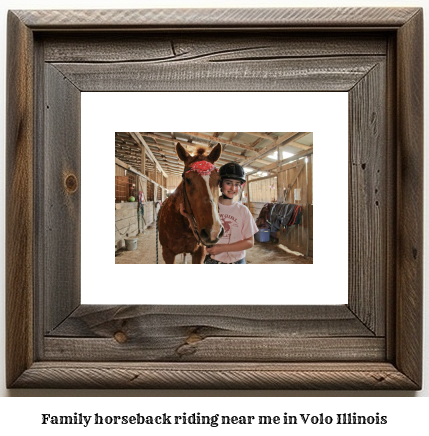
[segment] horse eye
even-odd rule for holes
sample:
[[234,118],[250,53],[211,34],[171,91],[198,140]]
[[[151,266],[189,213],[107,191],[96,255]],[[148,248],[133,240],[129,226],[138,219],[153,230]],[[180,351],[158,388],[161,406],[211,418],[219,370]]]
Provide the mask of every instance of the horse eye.
[[185,178],[186,183],[190,185],[192,184],[191,180],[187,178]]

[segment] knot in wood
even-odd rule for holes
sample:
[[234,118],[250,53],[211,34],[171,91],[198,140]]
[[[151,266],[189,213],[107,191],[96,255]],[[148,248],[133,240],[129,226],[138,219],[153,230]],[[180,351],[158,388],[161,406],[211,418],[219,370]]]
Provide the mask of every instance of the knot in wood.
[[78,182],[76,176],[72,174],[70,174],[66,177],[65,181],[65,185],[67,192],[71,194],[72,193],[76,192],[78,188]]
[[188,344],[192,344],[201,341],[203,339],[202,336],[199,335],[195,333],[191,333],[189,337],[187,338],[185,343]]
[[114,339],[119,343],[123,343],[127,342],[128,338],[126,334],[125,333],[121,331],[117,331],[114,335]]

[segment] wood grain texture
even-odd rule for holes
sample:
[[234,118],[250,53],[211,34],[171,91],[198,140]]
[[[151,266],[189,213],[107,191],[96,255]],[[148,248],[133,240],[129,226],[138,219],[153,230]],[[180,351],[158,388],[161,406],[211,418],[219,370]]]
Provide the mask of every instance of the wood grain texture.
[[126,355],[129,362],[209,362],[319,362],[323,361],[338,362],[350,361],[361,362],[383,362],[385,358],[385,340],[381,338],[354,338],[340,337],[336,338],[310,337],[250,337],[243,336],[229,337],[213,334],[213,336],[202,337],[197,333],[181,334],[180,329],[171,328],[169,336],[162,337],[158,331],[150,330],[142,337],[128,337],[123,331],[116,331],[111,339],[64,338],[45,338],[45,361],[80,361],[84,362],[119,361]]
[[423,176],[424,172],[423,113],[423,12],[420,12],[398,32],[397,79],[402,84],[397,95],[397,124],[398,171],[397,231],[396,272],[397,335],[396,339],[398,368],[402,370],[417,383],[421,385],[422,375],[422,338],[423,286]]
[[[208,33],[202,32],[189,34],[183,33],[173,34],[169,33],[161,34],[144,33],[134,34],[109,34],[102,32],[89,36],[78,33],[61,38],[61,36],[53,38],[48,34],[43,35],[46,62],[102,63],[141,62],[149,63],[195,61],[218,62],[280,59],[291,58],[315,58],[349,56],[368,56],[385,55],[387,51],[386,38],[378,34],[362,35],[358,40],[352,35],[346,32],[339,33],[336,37],[329,34],[319,34],[316,39],[314,33],[288,34],[272,32]],[[109,42],[109,50],[106,54],[106,38]]]
[[7,75],[7,93],[8,109],[6,113],[7,130],[6,135],[6,205],[6,287],[8,291],[6,297],[6,355],[7,363],[6,380],[9,385],[31,365],[33,349],[33,236],[33,195],[34,191],[33,156],[33,88],[33,53],[31,32],[13,14],[8,13]]
[[[202,329],[223,330],[223,335],[230,335],[263,336],[270,332],[273,336],[296,336],[302,328],[307,329],[307,334],[313,336],[321,335],[334,336],[374,336],[371,332],[367,329],[345,305],[321,306],[308,305],[302,306],[259,306],[245,305],[241,306],[229,305],[211,305],[207,306],[189,305],[172,306],[166,305],[153,305],[147,306],[134,305],[128,306],[80,305],[64,322],[49,333],[50,336],[59,336],[112,337],[112,330],[132,323],[132,329],[140,330],[136,336],[143,334],[145,329],[166,328],[189,324]],[[323,322],[331,323],[322,332],[318,332]],[[284,326],[285,321],[296,325],[296,330]]]
[[333,8],[235,9],[151,9],[129,10],[48,10],[14,11],[27,26],[33,29],[111,29],[166,29],[214,28],[225,27],[229,29],[236,27],[241,28],[279,27],[283,29],[292,28],[319,28],[330,27],[361,28],[372,27],[385,28],[401,26],[411,18],[417,12],[417,8],[352,8],[341,7]]
[[[377,57],[330,57],[324,58],[263,59],[238,62],[226,62],[214,60],[210,62],[175,62],[151,63],[141,62],[104,64],[106,63],[54,63],[55,67],[80,89],[87,92],[108,91],[127,91],[247,91],[252,88],[261,91],[348,91],[370,71],[382,59]],[[237,54],[237,61],[241,60]]]
[[389,363],[322,363],[314,364],[308,363],[270,364],[256,363],[195,364],[189,363],[172,365],[171,363],[114,363],[110,362],[96,363],[70,363],[38,362],[18,379],[13,387],[50,388],[89,388],[106,389],[110,388],[121,389],[242,389],[250,390],[263,389],[283,389],[318,390],[327,389],[350,390],[368,389],[373,390],[408,389],[416,389],[416,385]]
[[386,331],[390,333],[386,337],[386,357],[388,361],[394,361],[396,350],[396,251],[397,209],[397,143],[396,145],[397,101],[396,99],[397,91],[396,85],[397,81],[397,52],[396,35],[390,35],[388,39],[387,70],[386,86],[387,92],[387,107],[392,108],[387,114],[387,150],[386,161],[388,169],[386,184],[386,195],[391,201],[387,204],[386,215],[387,213],[386,230],[387,236],[386,255],[387,270],[386,281]]
[[376,338],[346,306],[141,306],[83,306],[79,307],[60,325],[49,334],[45,341],[45,360],[98,361],[103,358],[114,361],[120,359],[125,349],[129,360],[136,361],[285,361],[346,360],[350,357],[354,360],[380,361],[384,358],[385,338]]
[[44,328],[49,331],[65,319],[80,303],[80,283],[80,237],[76,237],[80,232],[80,161],[80,91],[73,85],[53,66],[46,64],[44,73],[45,83],[44,110],[45,152],[43,165],[44,171],[43,185],[44,195],[44,227],[43,231],[44,245],[40,254],[45,259],[46,265],[44,285],[45,305]]
[[[421,382],[423,162],[422,155],[422,11],[415,8],[342,8],[299,9],[199,10],[85,11],[18,11],[9,15],[7,170],[9,198],[26,200],[18,206],[9,201],[7,220],[8,245],[7,308],[8,387],[303,389],[420,389]],[[79,143],[80,91],[138,90],[349,91],[350,102],[351,258],[349,306],[259,307],[135,306],[79,306],[79,188]],[[386,219],[390,212],[396,211],[399,219]],[[43,275],[35,273],[34,262],[43,269]],[[51,200],[62,189],[56,206]],[[34,167],[47,173],[34,176]],[[34,139],[43,150],[33,150]],[[44,204],[34,208],[34,198]],[[404,207],[411,198],[413,209]],[[385,102],[397,104],[398,112]],[[69,246],[62,250],[63,239]]]
[[[386,74],[386,62],[380,62],[358,83],[354,87],[349,94],[349,238],[349,306],[364,324],[378,335],[385,335],[386,275],[386,222],[390,199],[386,195],[386,182],[388,169],[386,159],[386,116],[385,112],[386,86],[384,78]],[[356,292],[357,287],[360,291]]]

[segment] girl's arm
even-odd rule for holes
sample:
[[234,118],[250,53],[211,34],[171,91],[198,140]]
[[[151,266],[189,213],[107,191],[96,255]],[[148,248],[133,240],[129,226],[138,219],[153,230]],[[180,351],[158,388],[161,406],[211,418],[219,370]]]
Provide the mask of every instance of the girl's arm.
[[246,250],[252,248],[254,244],[254,236],[250,236],[252,237],[230,244],[217,244],[211,247],[207,247],[207,253],[211,255],[216,255],[225,252],[230,252]]

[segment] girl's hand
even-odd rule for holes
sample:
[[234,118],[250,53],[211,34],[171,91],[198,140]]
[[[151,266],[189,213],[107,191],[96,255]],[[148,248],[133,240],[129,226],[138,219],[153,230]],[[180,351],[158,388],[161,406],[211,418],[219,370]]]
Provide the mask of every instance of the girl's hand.
[[252,236],[248,238],[241,241],[238,241],[231,244],[217,244],[207,249],[207,253],[211,255],[215,255],[226,252],[240,251],[249,249],[253,247],[254,243],[254,237]]
[[224,244],[218,244],[207,248],[206,250],[208,254],[212,255],[216,255],[221,253],[224,252],[223,248],[222,248]]

